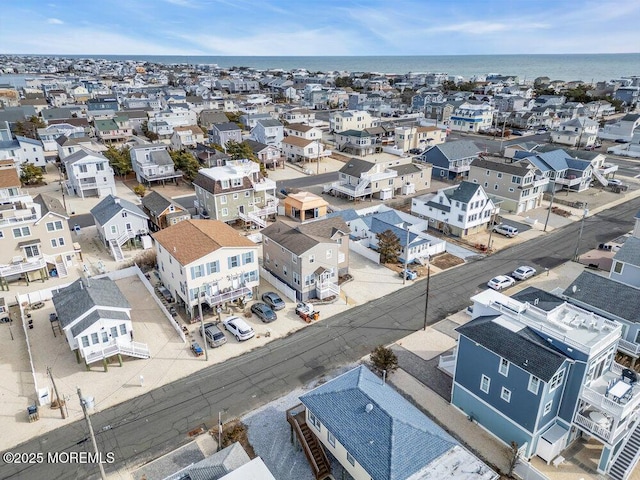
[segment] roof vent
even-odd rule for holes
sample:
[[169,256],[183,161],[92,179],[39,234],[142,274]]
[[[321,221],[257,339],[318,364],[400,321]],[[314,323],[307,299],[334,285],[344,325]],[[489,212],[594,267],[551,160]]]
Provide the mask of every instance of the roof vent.
[[369,413],[373,410],[373,405],[370,403],[368,403],[365,408],[365,410],[368,414]]
[[539,298],[536,298],[534,301],[534,306],[537,306],[539,303]]

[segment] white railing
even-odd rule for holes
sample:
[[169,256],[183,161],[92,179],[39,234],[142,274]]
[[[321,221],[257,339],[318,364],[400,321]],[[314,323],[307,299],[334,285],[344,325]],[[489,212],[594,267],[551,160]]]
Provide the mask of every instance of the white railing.
[[601,174],[605,175],[611,173],[618,171],[619,167],[618,165],[605,163],[602,166],[599,170]]
[[569,186],[573,186],[581,183],[582,181],[582,177],[577,177],[577,176],[573,178],[569,178],[559,177],[554,180],[555,182],[556,183]]
[[124,255],[116,239],[110,239],[109,242],[110,248],[115,260],[120,261],[124,260]]
[[41,257],[33,261],[22,262],[11,265],[4,265],[0,266],[0,277],[5,277],[29,272],[43,268],[46,266],[46,262],[45,258]]
[[592,171],[593,175],[602,185],[606,187],[608,184],[608,180],[597,170],[599,169],[593,169]]
[[316,294],[321,300],[328,297],[332,295],[339,296],[340,294],[340,286],[332,282],[325,282],[321,283],[316,283]]
[[369,180],[371,182],[376,181],[393,178],[397,177],[397,171],[393,170],[386,170],[383,172],[371,174],[364,174],[361,178],[365,179],[365,178]]
[[[0,226],[22,223],[28,221],[37,220],[38,216],[30,211],[22,216],[16,215],[12,217],[0,219]],[[6,216],[6,211],[5,214]]]
[[239,210],[238,214],[241,219],[248,222],[252,222],[256,224],[258,227],[263,228],[267,226],[266,221],[261,218],[258,216],[256,216],[253,212],[245,213]]
[[263,267],[261,265],[260,270],[260,274],[261,278],[265,280],[292,301],[297,302],[298,300],[297,293],[295,289],[289,286],[284,282],[279,279],[272,274]]
[[584,387],[581,393],[581,397],[592,405],[602,410],[615,416],[619,419],[625,418],[635,410],[640,403],[640,395],[637,391],[626,404],[621,404],[589,387]]
[[574,423],[584,428],[590,432],[597,435],[602,439],[609,441],[611,437],[611,431],[579,413],[576,413],[574,420]]
[[618,349],[623,351],[628,354],[636,356],[640,354],[640,344],[634,343],[623,339],[619,339],[618,344]]
[[267,178],[263,178],[258,182],[253,182],[252,180],[252,184],[254,191],[259,192],[259,191],[274,190],[276,189],[276,182],[272,180]]
[[245,286],[243,286],[229,291],[212,294],[205,293],[203,296],[206,302],[212,307],[222,304],[226,302],[235,300],[244,296],[251,295],[251,289]]
[[438,363],[438,368],[453,377],[455,372],[456,360],[457,356],[455,353],[448,355],[440,355]]
[[347,195],[356,197],[359,196],[367,195],[371,193],[371,188],[366,188],[361,191],[356,191],[357,187],[350,185],[346,183],[336,182],[324,185],[324,192],[328,191],[332,189],[338,192],[343,193]]
[[85,359],[85,364],[90,364],[95,362],[115,355],[120,354],[141,358],[149,358],[150,355],[148,345],[139,342],[127,341],[119,338],[115,338],[97,348],[88,347],[81,350],[82,355]]

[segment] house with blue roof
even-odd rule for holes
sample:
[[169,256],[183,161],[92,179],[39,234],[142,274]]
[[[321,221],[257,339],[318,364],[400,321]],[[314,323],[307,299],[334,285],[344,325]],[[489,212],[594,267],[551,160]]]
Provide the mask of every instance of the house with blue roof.
[[474,142],[466,140],[459,140],[433,146],[428,149],[419,156],[414,158],[418,161],[433,164],[432,174],[433,178],[440,179],[449,179],[449,180],[466,178],[470,169],[470,165],[473,160],[477,159],[482,151]]
[[551,191],[567,190],[580,192],[589,188],[592,180],[593,175],[599,176],[599,174],[590,161],[573,157],[568,153],[562,149],[558,149],[539,153],[533,152],[515,152],[514,161],[526,159],[540,171],[544,177],[549,178],[549,183],[548,190]]
[[617,345],[622,335],[622,324],[542,292],[528,291],[510,298],[491,289],[472,297],[472,320],[456,329],[459,335],[453,370],[452,404],[507,444],[517,443],[524,458],[538,456],[549,463],[559,458],[564,450],[580,439],[593,438],[599,445],[598,472],[620,480],[626,478],[639,458],[637,444],[640,439],[640,429],[635,419],[640,410],[640,387],[635,373],[615,361]]
[[299,414],[294,417],[289,414],[288,418],[293,427],[297,426],[311,433],[311,441],[318,441],[321,449],[337,460],[354,480],[419,480],[451,478],[462,479],[495,479],[499,476],[479,459],[465,449],[452,437],[387,384],[365,367],[361,365],[301,396],[302,408],[298,409]]

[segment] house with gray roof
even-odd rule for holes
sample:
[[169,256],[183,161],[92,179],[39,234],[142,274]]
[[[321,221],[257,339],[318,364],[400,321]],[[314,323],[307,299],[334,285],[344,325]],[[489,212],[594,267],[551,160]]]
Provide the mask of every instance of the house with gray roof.
[[562,149],[555,149],[542,152],[515,152],[514,161],[519,161],[525,159],[531,164],[536,167],[542,176],[549,179],[549,190],[565,190],[581,192],[589,188],[592,180],[593,175],[599,175],[593,165],[591,161],[579,159]]
[[162,183],[163,185],[167,182],[177,183],[178,179],[182,177],[183,172],[175,169],[175,165],[167,150],[167,145],[162,143],[144,143],[133,147],[129,151],[133,170],[136,174],[136,178],[139,183],[145,183],[149,185],[156,183]]
[[337,150],[346,154],[362,157],[376,153],[382,152],[382,145],[378,143],[377,137],[366,130],[355,130],[351,129],[346,131],[336,132],[334,136]]
[[261,163],[266,166],[264,167],[275,169],[281,164],[284,169],[284,160],[280,148],[273,145],[269,145],[255,140],[248,139],[243,142],[248,145]]
[[437,179],[446,179],[467,178],[471,162],[478,157],[482,150],[473,141],[463,140],[458,140],[432,146],[415,159],[419,161],[425,162],[433,165],[432,176]]
[[468,181],[464,181],[457,185],[442,189],[437,192],[412,198],[411,213],[420,217],[428,219],[430,227],[446,233],[461,237],[484,231],[496,221],[500,208],[492,198],[487,194],[482,186]]
[[598,122],[586,117],[578,117],[562,123],[557,129],[551,132],[551,142],[566,145],[573,147],[589,147],[595,144],[598,136]]
[[385,163],[376,163],[357,158],[351,158],[339,171],[339,176],[338,181],[324,185],[323,191],[332,195],[346,197],[350,199],[377,198],[384,200],[392,198],[394,193],[394,179],[398,176],[398,172],[390,168],[393,164],[388,165]]
[[619,479],[625,479],[638,461],[637,448],[633,439],[640,433],[635,417],[640,410],[640,393],[631,380],[625,381],[624,367],[616,362],[616,346],[621,339],[623,327],[617,322],[573,304],[531,291],[513,297],[488,289],[472,297],[471,321],[455,329],[459,334],[454,360],[447,369],[453,378],[451,403],[466,415],[508,445],[514,442],[520,447],[520,454],[525,460],[537,455],[548,463],[562,461],[563,452],[581,438],[587,437],[598,444],[597,471]]
[[186,209],[177,203],[156,191],[151,191],[141,199],[142,209],[149,217],[149,226],[151,231],[154,232],[178,223],[181,221],[190,219],[191,215]]
[[213,124],[209,132],[209,143],[217,144],[225,148],[227,141],[234,141],[238,143],[242,143],[242,132],[239,126],[231,122],[225,122],[227,123]]
[[613,258],[613,262],[610,273],[611,279],[621,283],[640,288],[640,238],[633,236],[627,238],[625,242],[616,253]]
[[296,421],[303,424],[321,444],[342,466],[354,480],[425,480],[449,478],[471,478],[466,472],[473,472],[473,478],[480,480],[498,479],[498,475],[479,459],[464,448],[452,437],[386,383],[362,365],[300,396],[305,415],[296,416]]
[[122,245],[149,233],[148,224],[149,218],[142,210],[139,206],[113,195],[108,195],[90,211],[96,225],[98,236],[106,247],[110,248],[112,254],[117,261],[124,261],[124,256],[121,250]]
[[473,160],[470,166],[469,177],[470,182],[480,185],[493,196],[502,200],[500,205],[501,211],[512,213],[522,213],[540,206],[543,195],[549,182],[548,177],[543,176],[541,171],[528,162],[524,161],[513,163],[506,163],[503,159],[496,157],[483,157]]
[[[100,153],[90,150],[83,146],[79,146],[75,152],[63,159],[67,180],[65,183],[65,187],[69,195],[78,196],[84,199],[86,196],[96,196],[101,198],[107,195],[116,195],[116,189],[113,169],[109,164],[109,160]],[[63,136],[57,139],[58,142],[67,137]]]
[[199,124],[208,131],[215,124],[229,123],[229,119],[222,110],[217,110],[205,109],[200,112],[199,117]]
[[349,228],[342,218],[335,217],[307,222],[302,224],[279,220],[262,230],[264,268],[275,277],[294,290],[298,300],[305,301],[311,298],[324,298],[339,294],[338,277],[348,273],[349,263]]
[[284,137],[284,128],[282,123],[275,119],[269,118],[271,119],[261,119],[257,121],[255,125],[251,130],[251,135],[254,140],[261,143],[279,148]]
[[114,356],[125,355],[140,358],[150,358],[147,345],[133,342],[133,325],[131,319],[131,306],[114,281],[109,278],[103,278],[79,279],[67,286],[53,292],[52,300],[58,320],[71,350],[75,352],[78,362],[82,359],[87,365]]

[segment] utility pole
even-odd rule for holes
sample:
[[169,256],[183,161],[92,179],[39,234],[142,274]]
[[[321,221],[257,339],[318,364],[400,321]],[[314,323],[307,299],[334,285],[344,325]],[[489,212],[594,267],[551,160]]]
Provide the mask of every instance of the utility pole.
[[100,458],[100,455],[94,433],[88,412],[87,413],[86,403],[82,396],[80,387],[77,387],[77,391],[80,401],[85,419],[87,423],[93,447],[95,452],[98,457],[98,466],[100,471],[101,479],[106,480],[106,474]]
[[198,287],[198,308],[200,320],[201,330],[202,337],[204,341],[205,361],[208,361],[208,350],[206,334],[204,327],[204,323],[203,318],[201,302],[201,287]]
[[56,398],[56,401],[59,407],[62,419],[66,418],[62,403],[61,398],[58,393],[57,387],[54,380],[52,375],[51,368],[47,366],[47,373],[53,385],[54,390]]
[[429,292],[430,278],[430,256],[428,259],[427,277],[426,290],[425,301],[424,318],[423,331],[426,331],[428,315]]
[[320,145],[320,141],[318,138],[317,143],[317,157],[316,161],[317,165],[316,175],[320,174],[319,173],[319,163]]
[[409,246],[409,227],[407,224],[407,235],[405,249],[404,259],[403,280],[403,285],[407,284],[406,283],[407,271],[408,262]]
[[555,180],[552,184],[552,196],[548,210],[545,222],[543,231],[545,232],[547,231],[547,227],[555,196],[556,191],[556,187]]
[[579,248],[583,231],[585,221],[586,217],[588,214],[588,203],[585,203],[582,220],[581,219],[581,224],[578,238],[574,256],[574,261],[578,262],[579,260]]

